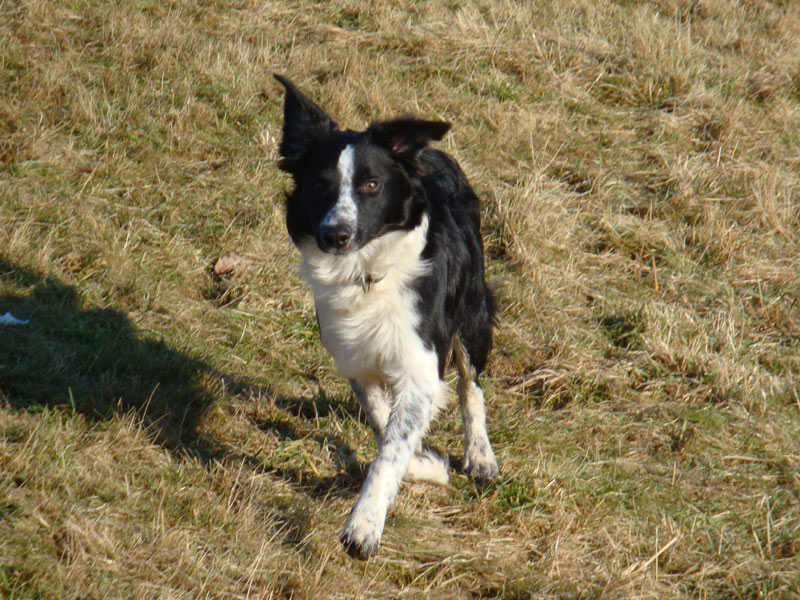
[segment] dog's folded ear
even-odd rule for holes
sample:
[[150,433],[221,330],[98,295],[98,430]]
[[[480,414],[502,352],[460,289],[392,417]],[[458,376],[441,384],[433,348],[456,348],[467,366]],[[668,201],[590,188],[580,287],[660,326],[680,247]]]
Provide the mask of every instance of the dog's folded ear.
[[338,126],[318,105],[301,93],[297,87],[288,79],[278,74],[273,75],[286,89],[284,109],[284,119],[282,140],[279,148],[279,152],[282,158],[279,163],[280,168],[285,171],[294,174],[298,164],[314,142],[337,130]]
[[412,159],[433,140],[440,140],[452,126],[448,122],[420,120],[410,117],[401,117],[393,120],[372,123],[367,132],[376,143],[383,145],[399,158]]

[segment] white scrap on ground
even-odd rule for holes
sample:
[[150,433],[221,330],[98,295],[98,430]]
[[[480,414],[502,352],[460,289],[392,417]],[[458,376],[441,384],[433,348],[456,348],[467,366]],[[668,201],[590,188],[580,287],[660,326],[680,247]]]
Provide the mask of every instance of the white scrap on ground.
[[5,312],[7,313],[0,315],[0,324],[15,325],[25,325],[29,323],[29,320],[22,320],[15,317],[9,312]]

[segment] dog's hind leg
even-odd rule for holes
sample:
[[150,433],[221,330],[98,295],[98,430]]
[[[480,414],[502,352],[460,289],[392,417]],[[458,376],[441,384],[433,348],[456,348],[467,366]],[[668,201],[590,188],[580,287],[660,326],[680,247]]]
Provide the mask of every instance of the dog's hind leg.
[[465,450],[463,467],[464,472],[471,477],[479,479],[486,479],[494,477],[498,474],[498,464],[489,440],[486,425],[486,417],[484,397],[482,390],[477,380],[477,374],[458,335],[454,337],[453,349],[459,374],[459,380],[457,388],[463,422],[465,441]]
[[[391,410],[389,393],[380,384],[361,382],[352,379],[350,383],[356,397],[370,424],[379,447],[382,443],[385,430]],[[448,458],[426,447],[420,442],[417,446],[416,450],[409,463],[405,478],[414,481],[426,481],[446,485],[449,478],[448,474],[449,462]]]

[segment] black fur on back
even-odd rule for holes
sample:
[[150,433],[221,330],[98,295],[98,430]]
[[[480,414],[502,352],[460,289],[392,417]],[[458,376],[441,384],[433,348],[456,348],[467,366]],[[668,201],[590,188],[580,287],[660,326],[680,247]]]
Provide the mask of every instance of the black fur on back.
[[440,376],[443,375],[447,353],[453,335],[458,333],[477,375],[484,370],[492,343],[492,327],[496,311],[494,297],[484,278],[483,246],[480,230],[479,201],[458,164],[451,156],[439,151],[428,149],[423,154],[420,161],[424,174],[420,178],[428,203],[429,225],[427,244],[422,255],[432,263],[431,273],[418,281],[416,287],[425,310],[421,312],[420,334],[424,340],[434,346],[438,355]]

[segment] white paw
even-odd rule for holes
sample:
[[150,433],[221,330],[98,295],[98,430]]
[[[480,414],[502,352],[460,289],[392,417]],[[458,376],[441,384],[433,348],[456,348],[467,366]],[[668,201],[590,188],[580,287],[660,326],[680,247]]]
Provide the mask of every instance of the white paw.
[[449,479],[448,472],[449,462],[448,458],[428,449],[415,453],[411,460],[405,477],[410,480],[415,481],[426,481],[442,485],[446,485]]
[[370,514],[355,516],[355,508],[349,519],[346,526],[340,537],[340,541],[343,545],[350,556],[361,559],[367,559],[378,551],[382,530],[382,523],[378,523],[378,519]]
[[499,473],[498,463],[488,440],[471,444],[466,451],[463,465],[463,469],[466,474],[472,478],[477,479],[491,479],[496,477]]

